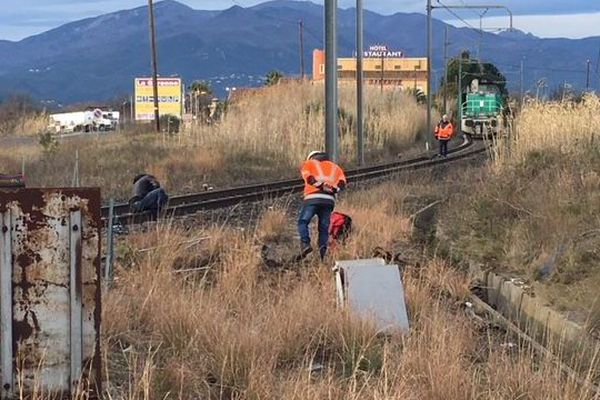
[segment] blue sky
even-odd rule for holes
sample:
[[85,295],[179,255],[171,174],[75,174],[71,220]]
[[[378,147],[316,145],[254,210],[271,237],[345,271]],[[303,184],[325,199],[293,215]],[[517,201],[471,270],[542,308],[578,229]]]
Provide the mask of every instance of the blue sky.
[[[147,4],[147,0],[2,0],[2,11],[0,15],[0,39],[17,40],[58,26],[68,22],[105,13]],[[500,2],[493,1],[488,3],[508,5],[516,16],[515,27],[542,37],[563,37],[578,38],[590,36],[600,36],[600,0],[504,0]],[[424,12],[426,0],[364,0],[365,8],[384,14],[391,14],[395,12]],[[234,5],[249,6],[262,2],[258,0],[179,0],[195,9],[224,9]],[[507,19],[491,12],[484,18],[484,26],[491,27],[507,26]],[[473,24],[479,25],[478,11],[470,10],[456,11],[463,18]],[[436,10],[434,16],[459,26],[463,23],[444,10]],[[478,0],[441,0],[446,5],[476,4],[487,3]],[[338,0],[339,7],[350,7],[355,4],[355,0]],[[433,0],[435,6],[438,0]]]

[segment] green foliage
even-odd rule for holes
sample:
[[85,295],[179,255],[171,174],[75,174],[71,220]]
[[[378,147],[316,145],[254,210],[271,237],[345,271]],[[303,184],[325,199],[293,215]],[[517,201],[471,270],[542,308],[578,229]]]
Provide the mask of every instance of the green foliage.
[[508,98],[508,93],[506,86],[506,78],[499,70],[496,66],[490,63],[483,63],[477,60],[471,59],[469,52],[464,51],[459,58],[451,59],[448,64],[448,81],[446,86],[446,81],[443,76],[441,80],[440,93],[447,91],[447,94],[450,99],[456,99],[457,95],[457,81],[460,63],[462,62],[462,74],[461,89],[464,91],[470,84],[473,79],[478,79],[481,81],[486,81],[496,83],[499,88],[503,98]]
[[56,153],[59,147],[59,143],[55,135],[50,132],[46,132],[39,135],[39,144],[42,146],[44,154],[49,155]]
[[203,95],[209,96],[213,94],[213,91],[210,82],[202,80],[196,80],[189,86],[189,90],[196,96]]
[[162,115],[160,118],[160,123],[162,130],[170,134],[178,133],[180,129],[181,121],[177,116],[168,114],[169,115]]
[[265,85],[267,86],[271,86],[279,83],[280,79],[283,77],[283,73],[277,70],[271,70],[266,76],[266,80]]

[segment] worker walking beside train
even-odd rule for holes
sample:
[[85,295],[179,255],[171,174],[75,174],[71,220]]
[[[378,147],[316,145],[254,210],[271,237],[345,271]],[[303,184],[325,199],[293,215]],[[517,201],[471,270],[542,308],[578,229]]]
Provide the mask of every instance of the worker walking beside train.
[[331,215],[335,206],[336,194],[346,187],[346,178],[342,168],[330,160],[325,152],[313,151],[308,156],[301,168],[301,172],[304,183],[304,199],[298,221],[298,230],[301,242],[301,249],[300,260],[312,252],[309,225],[314,216],[318,216],[318,246],[321,259],[325,257],[329,238],[328,233]]
[[448,143],[452,136],[454,132],[454,128],[452,124],[449,120],[447,115],[443,115],[442,119],[438,124],[435,129],[435,137],[439,143],[439,156],[443,157],[447,157],[448,149]]

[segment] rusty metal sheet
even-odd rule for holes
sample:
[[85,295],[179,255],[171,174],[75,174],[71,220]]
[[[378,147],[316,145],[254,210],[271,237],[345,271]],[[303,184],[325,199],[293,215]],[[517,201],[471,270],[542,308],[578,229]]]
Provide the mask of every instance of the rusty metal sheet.
[[404,296],[404,290],[398,265],[386,265],[384,259],[364,259],[356,260],[336,261],[334,269],[336,276],[336,288],[338,292],[338,302],[343,308],[348,307],[351,311],[364,318],[373,320],[381,332],[388,332],[398,330],[408,333],[409,329],[409,323]]
[[[83,378],[90,381],[92,387],[99,388],[101,370],[100,361],[101,271],[100,261],[101,211],[100,190],[95,188],[78,188],[74,189],[24,189],[9,191],[0,191],[0,214],[10,215],[10,235],[12,258],[12,321],[13,373],[22,376],[22,384],[26,392],[36,387],[47,393],[64,394],[70,392],[70,388],[77,385],[81,377],[71,375],[83,370]],[[72,348],[81,353],[73,356]],[[1,371],[4,383],[5,371]],[[9,392],[3,387],[3,394]],[[82,363],[77,367],[73,362]]]

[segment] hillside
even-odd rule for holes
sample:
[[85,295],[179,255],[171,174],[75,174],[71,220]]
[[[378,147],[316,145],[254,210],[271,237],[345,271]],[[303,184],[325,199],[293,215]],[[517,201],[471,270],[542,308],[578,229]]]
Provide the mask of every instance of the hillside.
[[[322,6],[308,2],[274,1],[247,8],[237,6],[221,11],[196,10],[172,0],[165,0],[156,4],[159,63],[161,76],[180,75],[188,82],[195,79],[211,79],[219,94],[228,86],[260,85],[262,76],[275,67],[287,74],[299,74],[298,37],[298,21],[303,19],[305,27],[305,64],[310,66],[312,49],[322,47]],[[0,96],[16,91],[30,93],[38,98],[64,103],[112,98],[131,93],[133,77],[149,74],[149,51],[146,6],[73,22],[41,34],[16,42],[0,41]],[[521,58],[525,57],[526,73],[525,77],[526,89],[542,77],[548,78],[548,84],[551,88],[566,80],[579,88],[585,84],[585,59],[595,59],[600,41],[598,37],[579,40],[557,39],[543,39],[517,32],[501,35],[483,34],[482,57],[498,63],[515,88],[518,81],[517,69]],[[426,19],[424,15],[399,13],[386,16],[367,11],[365,15],[365,44],[383,43],[402,50],[409,56],[423,56],[425,52],[425,34]],[[339,55],[346,56],[354,52],[354,10],[339,11]],[[464,48],[475,50],[480,38],[479,33],[469,29],[449,27],[451,45],[448,54],[455,54]],[[445,24],[437,19],[434,24],[435,54],[434,64],[438,79],[442,68],[442,34]],[[598,87],[598,78],[593,83]]]

